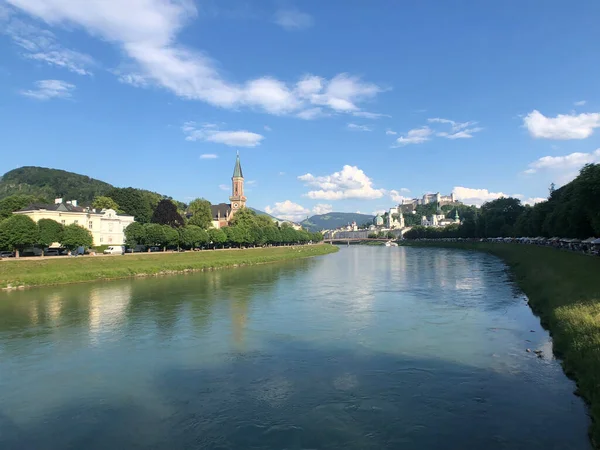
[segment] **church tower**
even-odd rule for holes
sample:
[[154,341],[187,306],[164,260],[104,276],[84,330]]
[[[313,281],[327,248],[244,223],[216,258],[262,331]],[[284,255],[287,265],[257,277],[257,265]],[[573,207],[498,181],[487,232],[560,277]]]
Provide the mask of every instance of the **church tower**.
[[238,152],[232,178],[232,194],[230,197],[232,213],[233,214],[237,211],[246,206],[246,198],[244,195],[244,179],[240,161],[239,152]]

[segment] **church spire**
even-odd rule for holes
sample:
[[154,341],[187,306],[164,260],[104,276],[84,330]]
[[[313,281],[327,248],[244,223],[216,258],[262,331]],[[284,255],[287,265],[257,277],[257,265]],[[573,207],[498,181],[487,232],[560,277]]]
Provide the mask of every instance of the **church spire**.
[[237,154],[235,166],[233,174],[234,179],[235,178],[240,177],[238,178],[243,178],[243,174],[240,161],[239,152],[238,150]]

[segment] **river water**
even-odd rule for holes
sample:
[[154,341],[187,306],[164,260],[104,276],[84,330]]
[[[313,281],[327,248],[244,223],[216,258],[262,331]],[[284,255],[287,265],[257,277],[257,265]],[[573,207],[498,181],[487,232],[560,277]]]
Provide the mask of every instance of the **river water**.
[[[440,249],[358,247],[343,247],[338,254],[293,262],[177,276],[34,289],[0,294],[0,449],[20,449],[410,449],[589,449],[586,410],[552,354],[551,342],[498,259],[482,253]],[[525,349],[543,350],[542,359]]]

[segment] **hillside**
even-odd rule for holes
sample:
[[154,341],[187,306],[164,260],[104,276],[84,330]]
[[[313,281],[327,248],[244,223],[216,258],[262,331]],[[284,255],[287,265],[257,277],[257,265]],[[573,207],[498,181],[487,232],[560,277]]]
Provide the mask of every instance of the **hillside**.
[[[159,201],[164,198],[171,198],[158,193],[136,188],[119,188],[108,183],[79,174],[62,170],[40,167],[26,166],[9,171],[0,178],[0,200],[13,195],[19,195],[28,202],[52,202],[56,198],[63,198],[67,200],[77,200],[80,205],[89,205],[96,196],[107,196],[116,201],[124,212],[134,215],[141,222],[149,221],[153,211]],[[249,207],[257,213],[275,218],[265,212]],[[176,201],[180,209],[185,209],[186,205],[182,202]]]
[[113,186],[105,182],[94,179],[87,176],[61,170],[29,166],[25,166],[8,172],[0,178],[0,199],[17,194],[27,194],[45,198],[49,200],[59,197],[67,199],[76,199],[82,203],[90,203],[95,196],[106,194]]
[[372,222],[374,216],[370,215],[355,213],[332,212],[327,214],[317,215],[311,217],[299,223],[304,227],[313,232],[325,229],[334,229],[338,227],[346,225],[355,221],[359,226],[367,222]]

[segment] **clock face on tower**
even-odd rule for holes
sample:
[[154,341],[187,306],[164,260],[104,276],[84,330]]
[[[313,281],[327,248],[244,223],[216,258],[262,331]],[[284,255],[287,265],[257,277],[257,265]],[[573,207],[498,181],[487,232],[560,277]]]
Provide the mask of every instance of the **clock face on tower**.
[[234,209],[237,209],[239,205],[237,204],[239,203],[233,203],[233,205],[232,205]]

